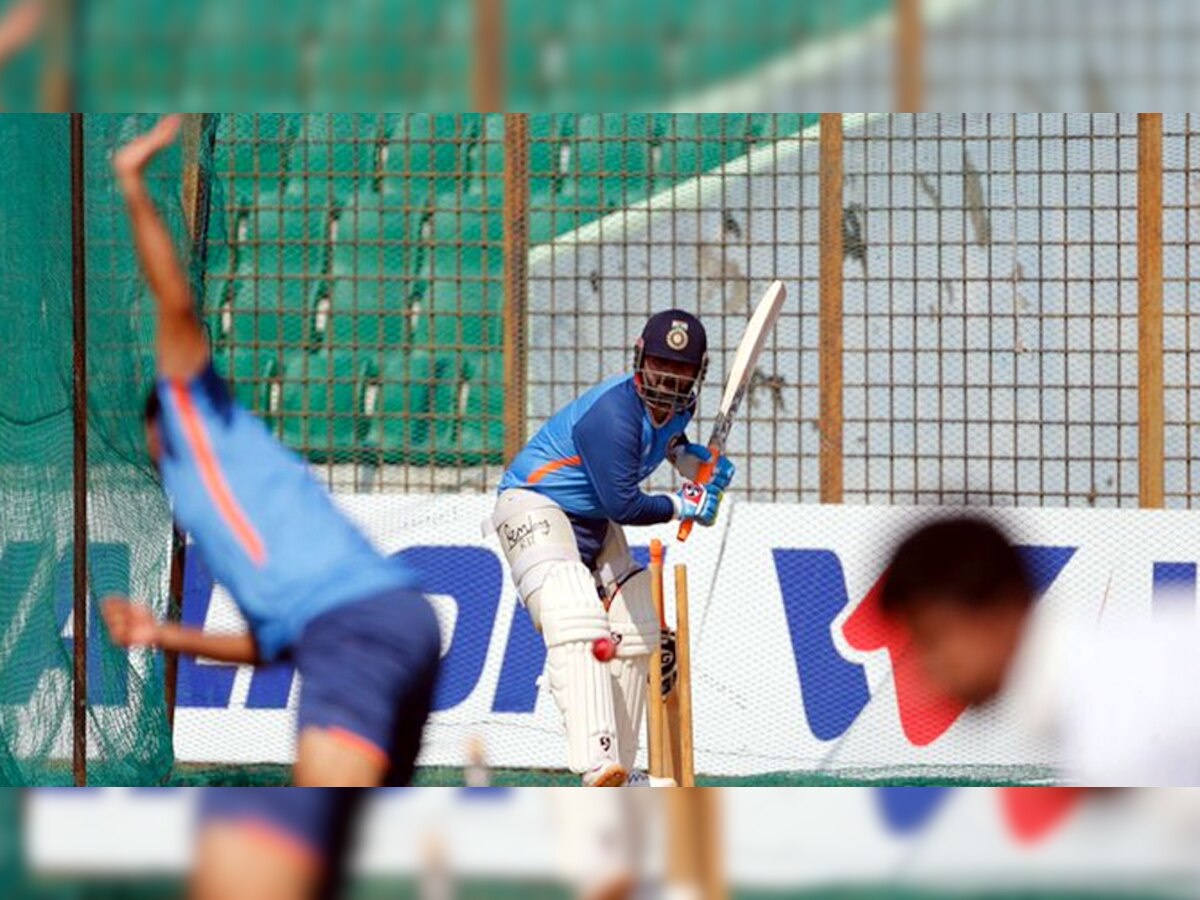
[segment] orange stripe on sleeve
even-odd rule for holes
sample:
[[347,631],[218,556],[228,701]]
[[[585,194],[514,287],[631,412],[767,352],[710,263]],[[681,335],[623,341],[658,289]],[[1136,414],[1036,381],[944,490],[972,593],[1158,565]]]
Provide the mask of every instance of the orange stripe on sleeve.
[[182,382],[173,379],[170,384],[173,396],[180,410],[185,437],[196,458],[202,481],[222,517],[249,558],[259,567],[266,562],[266,552],[262,540],[237,502],[227,482],[214,453],[206,431],[186,388]]
[[562,468],[569,466],[577,466],[581,464],[581,457],[577,455],[570,457],[554,460],[545,464],[532,473],[527,480],[527,484],[535,484],[541,481],[548,475]]

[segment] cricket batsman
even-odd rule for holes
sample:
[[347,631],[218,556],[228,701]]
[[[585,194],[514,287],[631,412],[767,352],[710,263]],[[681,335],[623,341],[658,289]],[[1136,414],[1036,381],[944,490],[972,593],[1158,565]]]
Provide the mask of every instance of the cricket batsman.
[[[632,772],[647,695],[650,655],[662,639],[658,616],[651,599],[649,573],[632,560],[622,527],[689,520],[711,527],[735,466],[722,455],[708,483],[695,481],[700,466],[711,458],[707,447],[689,442],[685,435],[708,364],[706,333],[697,317],[673,308],[651,316],[635,346],[632,372],[610,377],[555,414],[516,457],[500,482],[496,509],[483,530],[497,533],[520,597],[546,644],[549,687],[565,723],[568,766],[588,786],[645,785],[645,774]],[[686,480],[675,494],[646,494],[639,485],[667,459]],[[593,649],[597,642],[616,651],[612,659],[603,661]]]

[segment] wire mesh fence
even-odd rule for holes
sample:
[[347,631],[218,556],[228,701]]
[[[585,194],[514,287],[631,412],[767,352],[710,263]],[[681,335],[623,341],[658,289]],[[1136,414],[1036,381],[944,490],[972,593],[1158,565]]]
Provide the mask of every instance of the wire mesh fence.
[[1112,115],[952,115],[871,117],[847,134],[846,151],[846,457],[849,498],[868,502],[1122,505],[1137,502],[1137,416],[1136,117]]
[[[221,116],[215,126],[205,308],[218,356],[241,395],[338,488],[371,491],[490,490],[503,470],[506,436],[527,437],[561,407],[603,378],[628,369],[632,344],[650,312],[675,305],[697,313],[709,329],[714,361],[698,407],[697,436],[708,433],[724,374],[755,298],[774,277],[784,280],[792,294],[729,445],[742,470],[734,492],[755,499],[804,502],[818,499],[823,436],[820,405],[821,131],[816,116],[795,114],[546,114],[523,117],[519,184],[507,173],[506,116],[404,114],[387,116]],[[843,117],[841,239],[841,470],[848,502],[1124,506],[1139,503],[1138,117],[1114,114],[882,114]],[[1187,275],[1189,271],[1190,117],[1168,117],[1164,152],[1169,496],[1175,505],[1190,497]],[[505,343],[523,334],[523,398],[505,391]],[[506,263],[519,253],[528,266],[520,284],[505,291]],[[649,486],[666,489],[665,472]]]
[[1164,115],[1163,153],[1164,187],[1163,269],[1165,468],[1165,498],[1168,505],[1174,507],[1192,507],[1199,487],[1193,459],[1200,451],[1200,431],[1196,428],[1200,417],[1200,395],[1196,394],[1194,386],[1200,379],[1200,321],[1193,317],[1191,281],[1200,270],[1200,254],[1192,254],[1192,242],[1197,234],[1194,222],[1200,197],[1200,140],[1196,140],[1198,121],[1193,114]]
[[414,115],[221,116],[213,146],[213,198],[205,308],[216,350],[240,397],[269,419],[284,440],[326,471],[330,483],[361,489],[437,489],[457,486],[456,472],[495,465],[500,299],[502,116]]
[[[1193,114],[778,115],[725,114],[224,115],[189,118],[182,143],[150,168],[150,187],[190,265],[217,364],[241,398],[338,493],[471,493],[493,491],[507,460],[555,411],[604,378],[630,370],[634,342],[650,312],[678,306],[697,314],[708,329],[712,361],[691,434],[702,440],[713,422],[727,367],[757,297],[777,277],[790,293],[728,444],[739,470],[731,491],[737,498],[771,502],[1111,507],[1193,506],[1198,414],[1191,296],[1193,208],[1200,185],[1200,143]],[[40,678],[54,687],[43,727],[21,731],[41,769],[21,763],[8,780],[63,780],[42,763],[63,756],[71,584],[70,384],[69,243],[57,222],[70,197],[64,126],[13,120],[3,135],[15,190],[1,207],[13,237],[3,288],[12,309],[0,465],[7,510],[2,597],[17,627],[39,616],[39,647],[12,639],[27,661],[11,689],[26,706]],[[169,603],[170,517],[142,445],[140,406],[152,374],[153,316],[108,163],[114,148],[150,123],[144,116],[83,118],[87,290],[89,559],[92,594],[135,593],[161,611]],[[155,661],[115,653],[98,627],[88,626],[89,752],[124,780],[152,780],[169,766],[170,739]],[[666,468],[649,479],[650,491],[675,487]],[[23,710],[0,725],[16,732]]]

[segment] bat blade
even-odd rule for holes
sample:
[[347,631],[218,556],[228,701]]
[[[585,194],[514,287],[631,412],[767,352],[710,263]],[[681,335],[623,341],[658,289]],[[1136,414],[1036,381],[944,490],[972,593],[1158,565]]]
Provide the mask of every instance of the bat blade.
[[[708,444],[712,457],[701,469],[698,476],[701,483],[707,482],[715,470],[717,458],[723,452],[733,419],[751,382],[757,361],[772,332],[786,297],[786,288],[780,280],[774,280],[758,304],[740,342],[727,378],[719,410]],[[685,541],[692,530],[693,521],[689,520],[681,523],[678,533],[678,541]]]

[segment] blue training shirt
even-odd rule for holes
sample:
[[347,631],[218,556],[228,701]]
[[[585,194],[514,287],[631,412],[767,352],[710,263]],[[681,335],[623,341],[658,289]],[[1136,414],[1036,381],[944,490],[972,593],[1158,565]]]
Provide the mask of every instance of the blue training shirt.
[[674,504],[669,496],[647,494],[639,486],[665,459],[670,442],[682,434],[692,417],[692,409],[677,414],[661,427],[655,428],[629,373],[607,379],[555,414],[535,435],[504,474],[499,489],[525,488],[547,495],[571,516],[614,521],[622,525],[647,525],[668,521],[674,517]]
[[175,519],[190,536],[217,580],[227,587],[248,622],[263,660],[273,659],[292,645],[310,621],[332,609],[394,589],[416,588],[416,575],[397,561],[381,555],[335,505],[298,456],[282,446],[259,420],[235,401],[211,364],[191,381],[158,379],[156,390],[162,406],[159,421],[163,447],[160,469]]

